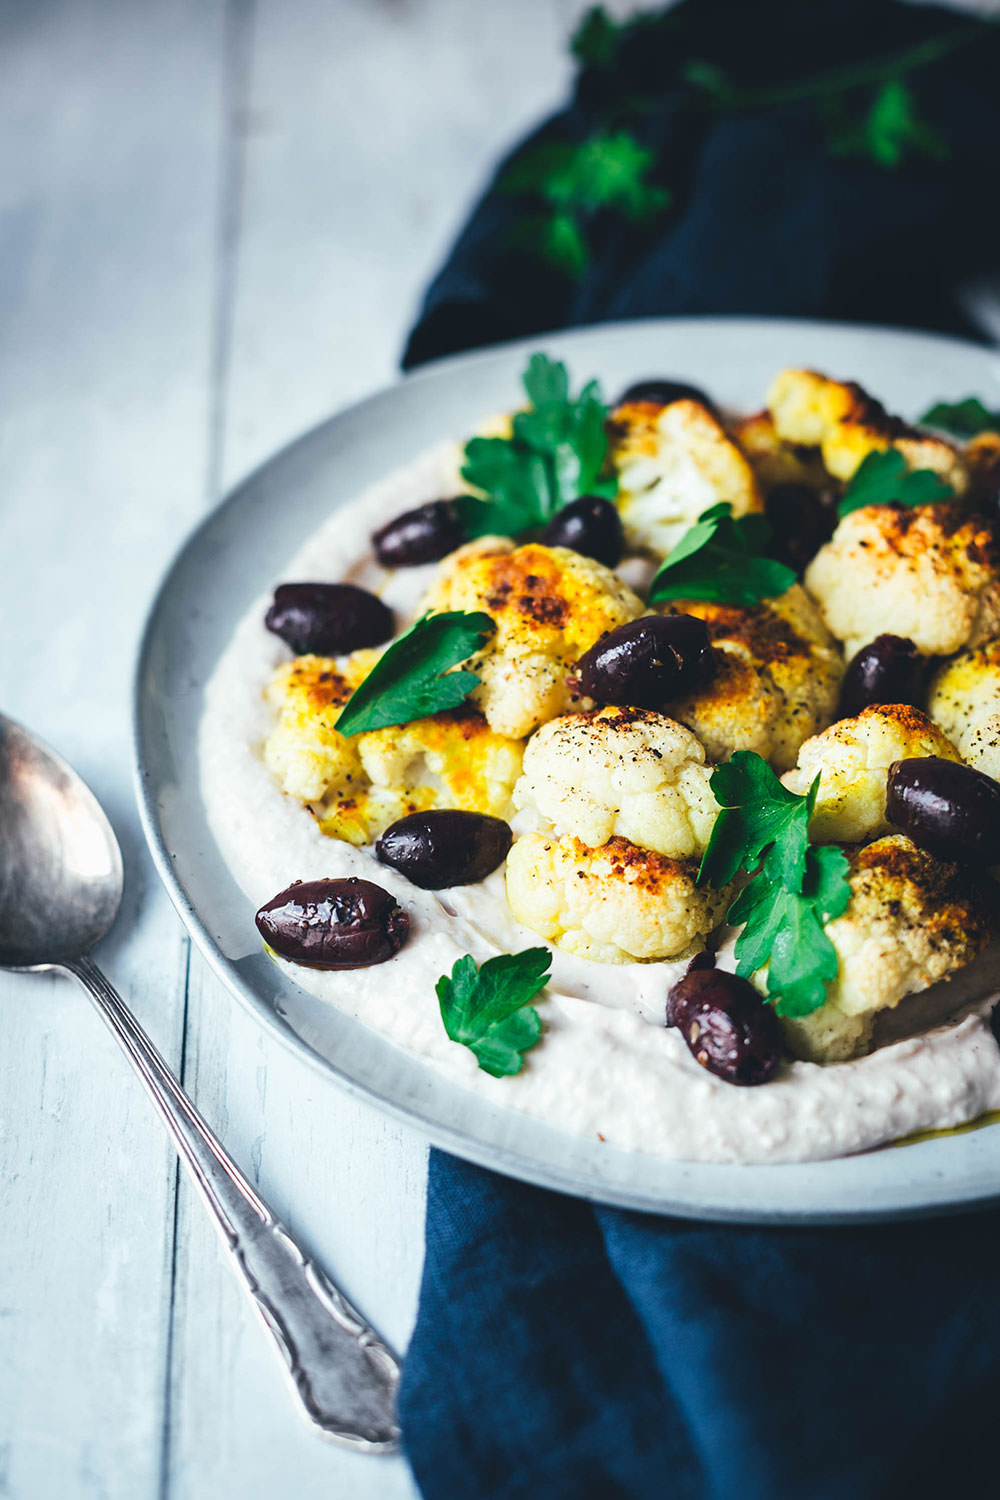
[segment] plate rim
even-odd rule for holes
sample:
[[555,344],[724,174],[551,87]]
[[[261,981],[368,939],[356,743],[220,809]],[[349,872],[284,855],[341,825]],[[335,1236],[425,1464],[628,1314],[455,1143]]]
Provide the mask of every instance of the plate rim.
[[[545,344],[561,353],[579,339],[662,329],[695,333],[706,325],[744,331],[840,332],[861,337],[875,335],[923,344],[933,342],[979,355],[1000,355],[993,347],[938,332],[884,325],[783,318],[719,315],[630,319],[551,330],[430,361],[305,429],[242,476],[184,535],[167,562],[153,594],[142,627],[131,684],[131,752],[133,781],[143,834],[157,872],[179,917],[215,975],[268,1033],[322,1075],[420,1133],[429,1143],[481,1166],[534,1185],[599,1204],[702,1221],[786,1225],[830,1225],[896,1221],[984,1210],[1000,1205],[1000,1173],[993,1192],[984,1193],[973,1184],[951,1196],[862,1207],[847,1205],[820,1210],[770,1205],[762,1212],[751,1205],[699,1201],[696,1194],[677,1197],[578,1178],[573,1171],[435,1120],[352,1076],[334,1060],[319,1053],[262,1001],[217,944],[182,883],[160,825],[144,721],[145,687],[160,625],[181,567],[210,531],[269,472],[287,464],[321,434],[406,387],[449,379],[456,370],[507,360]],[[805,1168],[817,1172],[864,1160],[875,1152],[812,1162],[723,1164],[742,1173],[783,1173]],[[684,1161],[670,1164],[696,1172],[722,1164]],[[372,1031],[388,1047],[396,1044]]]

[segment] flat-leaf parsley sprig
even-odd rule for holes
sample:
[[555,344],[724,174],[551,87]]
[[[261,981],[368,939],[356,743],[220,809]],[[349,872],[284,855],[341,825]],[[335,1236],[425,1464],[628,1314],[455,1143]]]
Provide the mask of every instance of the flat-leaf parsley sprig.
[[767,965],[767,999],[782,1016],[805,1016],[825,1003],[827,984],[837,976],[837,954],[822,925],[843,913],[850,899],[847,856],[836,845],[817,846],[810,844],[808,828],[820,777],[802,797],[784,787],[764,759],[752,752],[738,751],[713,773],[710,786],[721,808],[699,870],[699,881],[722,887],[742,869],[752,877],[727,911],[727,922],[743,927],[735,944],[738,974],[746,979]]
[[530,406],[514,415],[510,438],[474,437],[466,444],[462,478],[486,496],[485,500],[462,496],[457,503],[463,528],[468,538],[495,533],[514,536],[545,524],[558,510],[583,495],[612,496],[618,487],[615,478],[604,473],[608,448],[605,422],[608,414],[596,381],[590,381],[574,399],[565,365],[538,352],[532,356],[522,379]]
[[969,439],[986,430],[1000,430],[1000,411],[990,411],[978,397],[968,397],[954,403],[938,402],[928,409],[920,419],[921,425],[928,425],[950,433],[962,439]]
[[467,954],[457,960],[449,976],[440,976],[436,988],[443,1023],[449,1038],[470,1048],[483,1070],[498,1077],[516,1074],[522,1067],[524,1052],[539,1042],[543,1026],[537,1011],[529,1003],[547,985],[552,954],[542,946],[511,954],[502,954],[479,965]]
[[884,451],[868,453],[850,481],[838,504],[838,511],[841,518],[862,507],[897,502],[912,507],[954,499],[954,491],[935,471],[928,469],[908,470],[903,454],[892,448]]
[[734,519],[730,503],[721,501],[704,512],[668,555],[652,581],[648,597],[651,604],[680,599],[694,599],[748,607],[765,598],[783,595],[796,581],[796,572],[783,564],[762,555],[772,531],[765,517],[754,514]]
[[336,722],[337,731],[346,736],[407,723],[459,705],[479,685],[480,679],[474,672],[454,669],[480,649],[496,629],[494,620],[484,612],[451,611],[421,617],[388,648],[345,704]]

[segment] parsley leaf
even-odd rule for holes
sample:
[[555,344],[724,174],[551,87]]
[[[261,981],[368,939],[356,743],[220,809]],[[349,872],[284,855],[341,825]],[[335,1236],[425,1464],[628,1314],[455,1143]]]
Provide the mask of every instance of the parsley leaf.
[[866,112],[860,120],[846,118],[842,105],[834,104],[827,111],[828,147],[831,155],[866,159],[887,170],[895,170],[910,157],[917,156],[940,162],[946,160],[950,153],[946,140],[932,125],[921,117],[916,97],[911,88],[899,77],[883,81],[876,91]]
[[594,6],[586,12],[570,43],[570,50],[582,66],[592,66],[598,68],[608,68],[615,62],[626,28],[624,24],[616,22],[602,6]]
[[801,890],[789,890],[772,867],[772,855],[728,910],[727,919],[733,925],[744,924],[735,946],[738,975],[747,978],[767,965],[767,995],[781,1016],[805,1016],[825,1004],[827,983],[836,978],[838,966],[837,954],[822,924],[843,912],[850,899],[847,856],[837,846],[809,847],[805,852]]
[[466,670],[451,671],[481,647],[496,628],[488,614],[455,611],[424,616],[418,620],[384,652],[344,706],[336,722],[337,732],[348,736],[410,722],[442,710],[457,707],[480,682],[479,676]]
[[523,1063],[522,1053],[539,1041],[543,1027],[539,1015],[528,1003],[546,986],[552,954],[545,947],[535,947],[513,954],[502,954],[478,966],[469,954],[458,959],[449,975],[440,976],[436,988],[442,1019],[449,1038],[470,1048],[482,1069],[496,1077],[518,1073]]
[[796,580],[795,572],[783,564],[760,555],[770,536],[770,526],[762,516],[754,515],[733,519],[730,503],[722,502],[705,511],[670,552],[653,579],[648,596],[650,604],[679,599],[695,599],[744,606],[754,605],[762,599],[783,594]]
[[891,448],[885,451],[868,453],[850,481],[838,505],[839,516],[843,517],[864,506],[888,504],[895,501],[911,506],[916,506],[954,499],[954,491],[934,471],[927,469],[908,471],[903,453]]
[[978,397],[969,397],[955,403],[939,402],[932,406],[920,419],[921,423],[949,432],[961,438],[970,438],[985,430],[1000,429],[1000,411],[990,411]]
[[713,773],[710,786],[721,808],[701,864],[699,882],[710,880],[717,888],[727,884],[742,869],[753,877],[728,909],[726,922],[743,927],[735,946],[738,974],[747,978],[767,966],[768,999],[782,1015],[804,1016],[825,1003],[826,984],[837,975],[837,955],[822,924],[843,912],[850,898],[847,857],[835,846],[811,846],[808,829],[819,783],[818,775],[805,795],[796,795],[784,787],[766,762],[753,752],[740,751]]
[[527,149],[510,164],[497,185],[501,192],[536,200],[539,206],[515,227],[513,242],[538,252],[549,264],[577,279],[589,265],[589,247],[585,233],[593,217],[601,211],[619,212],[634,223],[644,222],[661,212],[670,202],[670,193],[646,180],[656,158],[629,130],[600,130],[580,142],[549,141]]
[[584,494],[609,496],[615,493],[616,480],[602,477],[608,444],[605,422],[607,414],[597,382],[589,382],[575,399],[571,395],[566,366],[538,352],[532,356],[522,379],[530,406],[513,417],[511,438],[472,438],[466,445],[462,476],[470,485],[486,493],[488,500],[462,496],[457,505],[467,537],[496,533],[512,536],[545,524],[559,509]]
[[816,796],[818,776],[805,796],[799,796],[784,787],[765,759],[752,751],[735,751],[729,762],[718,766],[711,777],[711,789],[721,810],[717,817],[699,871],[699,883],[709,881],[718,888],[728,883],[742,867],[748,874],[756,871],[765,853],[771,851],[769,869],[772,877],[779,877],[792,891],[801,885],[804,874],[809,822]]

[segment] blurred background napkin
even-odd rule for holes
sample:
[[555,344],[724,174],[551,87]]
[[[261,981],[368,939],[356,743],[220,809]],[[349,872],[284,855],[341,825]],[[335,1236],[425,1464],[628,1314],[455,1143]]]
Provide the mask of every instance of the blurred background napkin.
[[[426,1500],[655,1496],[833,1500],[996,1493],[991,1410],[1000,1375],[1000,1313],[993,1287],[1000,1258],[1000,1215],[992,1212],[934,1222],[838,1229],[756,1229],[647,1218],[547,1194],[433,1152],[419,1317],[404,1371],[401,1408],[406,1448]],[[582,67],[572,101],[502,163],[429,290],[403,359],[407,368],[443,354],[563,326],[666,313],[816,316],[974,333],[988,328],[1000,264],[1000,31],[950,10],[872,0],[760,0],[754,4],[693,0],[624,28],[593,14],[576,39]],[[635,370],[635,378],[684,377],[683,369]]]

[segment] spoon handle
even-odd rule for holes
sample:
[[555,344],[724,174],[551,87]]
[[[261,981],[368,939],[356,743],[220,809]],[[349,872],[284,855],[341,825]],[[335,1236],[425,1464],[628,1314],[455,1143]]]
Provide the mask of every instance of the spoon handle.
[[393,1452],[399,1444],[394,1405],[400,1365],[391,1351],[312,1260],[295,1243],[221,1145],[113,986],[87,957],[65,964],[65,968],[84,986],[131,1061],[173,1139],[223,1237],[235,1267],[283,1357],[306,1417],[331,1439],[366,1452]]

